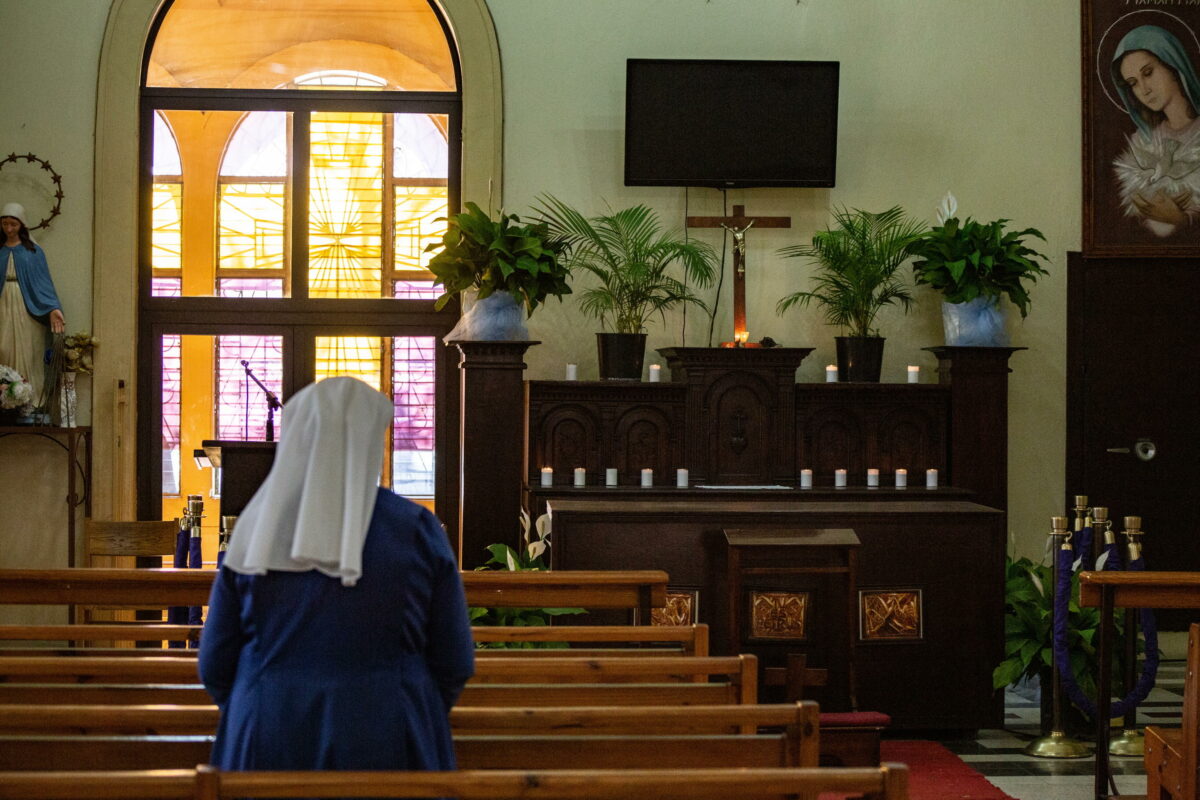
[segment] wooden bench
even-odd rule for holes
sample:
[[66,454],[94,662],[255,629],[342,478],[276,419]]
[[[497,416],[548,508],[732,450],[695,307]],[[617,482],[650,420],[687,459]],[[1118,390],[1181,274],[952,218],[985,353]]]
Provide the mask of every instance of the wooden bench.
[[[757,702],[757,659],[751,655],[727,657],[565,657],[539,659],[534,667],[526,657],[479,659],[474,678],[466,686],[459,704],[488,706],[677,705],[753,704]],[[97,705],[157,703],[199,705],[212,703],[198,681],[194,657],[31,657],[15,656],[0,658],[0,703]]]
[[1189,800],[1197,797],[1198,775],[1200,768],[1200,624],[1193,623],[1189,630],[1187,653],[1187,670],[1185,678],[1181,728],[1169,729],[1151,725],[1145,728],[1144,761],[1147,778],[1147,797],[1151,800]]
[[[476,643],[514,645],[562,644],[563,648],[527,649],[519,646],[477,650],[477,656],[508,655],[539,656],[561,654],[563,650],[570,650],[570,654],[615,655],[618,650],[654,655],[675,654],[705,656],[709,654],[709,632],[706,624],[679,626],[563,626],[541,627],[479,626],[472,628]],[[203,626],[179,626],[156,623],[135,624],[41,625],[0,625],[0,642],[39,642],[39,646],[0,646],[0,656],[19,655],[98,654],[100,649],[109,654],[147,655],[155,651],[177,656],[194,655],[196,650],[155,650],[148,648],[115,648],[90,646],[88,642],[133,641],[198,641]]]
[[[206,605],[216,572],[208,570],[166,569],[71,568],[43,570],[29,569],[0,569],[0,604],[145,606]],[[648,620],[650,609],[666,605],[667,573],[656,570],[634,571],[553,571],[474,571],[461,573],[468,605],[491,607],[580,607],[590,609],[637,609]]]
[[[817,766],[818,746],[815,704],[785,705],[714,708],[589,709],[582,713],[574,709],[463,709],[453,716],[455,749],[460,767],[473,769],[706,767],[716,764],[728,767]],[[0,770],[87,769],[165,769],[205,762],[211,749],[215,720],[209,709],[142,709],[137,714],[117,712],[110,720],[101,718],[101,710],[76,709],[75,720],[62,713],[37,717],[35,709],[6,711],[0,742]],[[187,732],[161,733],[162,729],[180,729],[183,722],[193,729]],[[85,731],[78,723],[88,723],[104,732]],[[111,733],[113,727],[132,729],[138,733]]]
[[696,769],[685,772],[667,769],[603,771],[587,770],[541,771],[514,770],[435,772],[222,772],[206,765],[195,770],[64,772],[10,772],[0,784],[0,800],[98,800],[119,797],[131,800],[219,800],[223,798],[363,796],[397,798],[442,796],[474,800],[626,800],[631,797],[645,797],[657,800],[726,800],[734,795],[742,800],[781,800],[786,797],[814,797],[821,792],[863,794],[877,800],[907,800],[908,769],[902,764],[888,764],[873,768]]
[[[1080,588],[1080,606],[1100,608],[1100,620],[1113,620],[1114,608],[1163,608],[1200,609],[1200,572],[1164,571],[1084,571],[1079,574]],[[1108,795],[1111,772],[1109,750],[1112,669],[1113,625],[1105,624],[1099,628],[1096,718],[1095,797],[1100,798]],[[1191,765],[1193,772],[1197,764],[1194,760]]]
[[[517,731],[547,735],[608,734],[707,734],[756,732],[764,728],[790,729],[795,739],[812,743],[817,727],[817,704],[808,701],[794,704],[693,706],[585,707],[545,708],[532,707],[490,708],[457,706],[450,713],[451,725],[456,734],[469,735],[511,733]],[[214,735],[220,717],[217,706],[119,705],[84,706],[0,705],[0,735],[80,735],[103,734],[175,735]]]

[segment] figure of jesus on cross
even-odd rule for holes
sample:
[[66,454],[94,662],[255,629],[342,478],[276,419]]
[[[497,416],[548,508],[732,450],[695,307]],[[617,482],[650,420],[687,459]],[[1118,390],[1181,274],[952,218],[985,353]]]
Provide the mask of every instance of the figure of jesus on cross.
[[732,216],[712,217],[688,216],[686,222],[687,227],[712,228],[722,227],[729,232],[733,239],[733,319],[734,336],[732,342],[723,343],[722,346],[742,347],[747,345],[749,336],[746,321],[745,292],[745,234],[752,227],[756,225],[761,228],[790,228],[790,217],[746,217],[744,205],[734,205]]

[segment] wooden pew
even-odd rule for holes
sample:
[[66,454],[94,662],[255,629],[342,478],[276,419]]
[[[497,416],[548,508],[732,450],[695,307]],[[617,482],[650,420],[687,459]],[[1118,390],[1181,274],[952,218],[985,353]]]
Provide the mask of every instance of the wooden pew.
[[[25,569],[0,569],[0,604],[150,606],[203,605],[207,602],[215,572],[208,570],[169,569],[70,568],[45,570]],[[663,571],[474,571],[461,573],[468,605],[490,607],[572,607],[641,610],[641,619],[648,619],[650,608],[665,606],[668,576]]]
[[[791,729],[791,735],[804,744],[813,742],[817,726],[817,705],[810,701],[793,704],[703,706],[580,707],[550,708],[524,707],[504,708],[454,707],[449,718],[456,735],[480,735],[519,732],[544,735],[633,734],[712,734],[753,732],[765,728]],[[123,734],[146,735],[214,735],[220,717],[217,706],[120,705],[90,706],[0,705],[0,736]]]
[[[618,649],[638,654],[663,655],[675,654],[705,656],[709,655],[709,633],[707,624],[681,626],[563,626],[541,627],[479,626],[472,628],[476,643],[495,643],[516,645],[552,643],[568,645],[564,648],[529,649],[518,647],[477,650],[477,656],[508,655],[539,656],[561,654],[567,649],[574,656],[587,649],[589,655],[615,655]],[[45,643],[76,642],[75,647],[58,644],[41,644],[36,647],[0,646],[0,656],[18,655],[95,654],[102,649],[113,655],[148,655],[155,652],[178,656],[194,655],[195,650],[137,648],[102,648],[89,646],[87,642],[132,641],[198,641],[203,626],[179,626],[155,623],[141,624],[38,625],[0,625],[0,641],[25,641]]]
[[115,772],[11,772],[0,783],[0,800],[96,800],[119,797],[131,800],[219,800],[223,798],[365,796],[395,798],[443,796],[474,800],[626,800],[632,796],[663,800],[725,800],[735,796],[742,800],[776,800],[797,796],[810,797],[822,792],[861,794],[880,800],[908,800],[908,769],[902,764],[888,764],[873,768],[696,769],[685,772],[667,769],[596,771],[581,770],[541,771],[512,770],[436,772],[222,772],[206,765],[194,770]]
[[[485,706],[676,705],[752,704],[757,702],[757,659],[752,655],[728,657],[653,657],[541,658],[533,666],[528,658],[516,657],[479,659],[475,676],[466,686],[460,704]],[[195,705],[212,703],[198,682],[195,659],[187,657],[14,657],[0,658],[0,703],[97,705],[161,703]]]
[[1189,630],[1187,653],[1187,670],[1185,678],[1181,728],[1169,729],[1151,725],[1145,728],[1144,761],[1147,778],[1147,797],[1153,800],[1183,800],[1197,797],[1198,775],[1200,768],[1200,624],[1193,623]]
[[[459,767],[472,769],[535,768],[645,768],[653,766],[697,768],[719,764],[726,767],[817,766],[818,746],[815,704],[710,708],[665,707],[630,709],[460,709],[452,718]],[[37,717],[35,709],[4,713],[4,734],[0,736],[0,771],[58,769],[160,769],[181,767],[207,760],[215,718],[196,709],[144,709],[136,713],[115,714],[128,725],[114,725],[114,719],[101,719],[98,711],[77,708],[74,720],[62,713]],[[129,727],[139,733],[82,732],[81,722],[103,729]],[[165,734],[146,730],[179,728],[190,724],[193,732]],[[207,731],[195,733],[196,723],[208,723]],[[760,732],[767,725],[779,730]]]

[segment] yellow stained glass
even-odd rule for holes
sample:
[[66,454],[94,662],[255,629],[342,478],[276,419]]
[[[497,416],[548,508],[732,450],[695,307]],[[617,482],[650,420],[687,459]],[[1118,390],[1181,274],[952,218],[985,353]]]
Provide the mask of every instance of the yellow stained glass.
[[281,270],[284,266],[285,185],[281,183],[237,183],[220,186],[219,264],[220,269],[264,269]]
[[309,249],[309,293],[311,297],[353,298],[382,296],[382,266],[383,128],[381,115],[343,112],[319,112],[312,115],[310,138]]
[[429,243],[440,242],[446,230],[445,218],[448,214],[447,188],[443,186],[411,186],[395,185],[395,247],[394,268],[396,272],[418,271],[427,272],[429,261],[436,254],[423,252]]
[[151,235],[152,257],[152,265],[155,270],[182,270],[182,185],[178,183],[154,183],[152,191],[152,231]]
[[383,390],[384,340],[378,337],[315,337],[316,364],[315,377],[317,381],[331,377],[346,376],[358,378],[377,390]]

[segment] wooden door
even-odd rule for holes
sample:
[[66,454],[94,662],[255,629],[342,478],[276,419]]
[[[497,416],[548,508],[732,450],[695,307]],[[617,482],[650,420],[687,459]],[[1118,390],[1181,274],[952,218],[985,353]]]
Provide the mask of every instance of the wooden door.
[[[1090,259],[1076,253],[1069,254],[1068,293],[1068,333],[1067,508],[1073,504],[1070,495],[1087,494],[1092,505],[1107,506],[1118,530],[1124,528],[1122,516],[1142,516],[1147,568],[1154,570],[1200,570],[1200,543],[1197,531],[1197,471],[1200,466],[1200,346],[1197,339],[1197,323],[1200,319],[1200,262],[1189,259]],[[1174,612],[1159,620],[1162,627],[1183,630],[1189,615]]]

